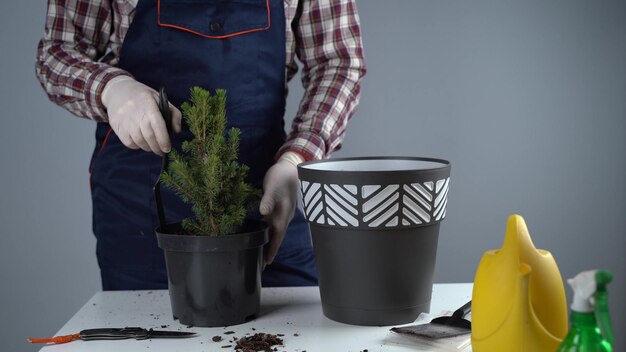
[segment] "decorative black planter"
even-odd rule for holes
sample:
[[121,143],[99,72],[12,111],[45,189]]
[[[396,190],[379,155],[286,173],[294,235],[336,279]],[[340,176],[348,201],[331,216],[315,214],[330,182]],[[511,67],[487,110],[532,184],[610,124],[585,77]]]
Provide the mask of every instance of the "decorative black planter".
[[448,161],[438,159],[399,157],[372,157],[336,159],[303,163],[298,168],[305,213],[311,229],[319,279],[320,292],[324,314],[331,319],[348,324],[382,326],[413,322],[421,312],[429,312],[440,222],[445,216],[449,185],[450,165]]
[[168,275],[169,290],[173,316],[183,324],[204,327],[214,327],[241,324],[254,318],[258,315],[260,304],[261,274],[263,255],[263,245],[268,242],[267,224],[261,221],[247,220],[237,233],[218,237],[180,235],[180,224],[168,225],[165,231],[156,229],[159,246],[164,250]]

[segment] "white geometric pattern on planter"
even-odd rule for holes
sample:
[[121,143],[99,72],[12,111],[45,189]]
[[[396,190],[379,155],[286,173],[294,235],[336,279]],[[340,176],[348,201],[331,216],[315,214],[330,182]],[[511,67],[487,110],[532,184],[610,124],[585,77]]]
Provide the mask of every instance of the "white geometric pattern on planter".
[[306,181],[300,181],[305,217],[312,223],[344,227],[355,227],[364,226],[373,228],[384,227],[402,227],[418,225],[441,221],[446,215],[447,198],[449,187],[449,178],[419,183],[382,185],[346,185],[313,183]]

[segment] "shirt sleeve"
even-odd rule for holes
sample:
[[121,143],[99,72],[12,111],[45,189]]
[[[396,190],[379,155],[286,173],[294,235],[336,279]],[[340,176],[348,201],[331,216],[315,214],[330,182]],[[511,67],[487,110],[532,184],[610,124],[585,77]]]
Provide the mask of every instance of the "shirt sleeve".
[[130,74],[101,61],[113,53],[107,51],[112,30],[113,15],[110,0],[49,0],[44,36],[40,41],[37,49],[36,74],[42,86],[52,101],[78,116],[102,122],[107,120],[106,112],[100,99],[102,91],[107,82],[115,76]]
[[294,32],[296,43],[296,54],[303,65],[302,72],[302,80],[305,92],[286,142],[278,152],[278,156],[288,151],[298,153],[307,161],[327,158],[333,152],[339,149],[344,138],[348,122],[358,105],[360,94],[360,82],[366,71],[364,59],[359,20],[355,0],[301,0],[300,16],[296,18]]

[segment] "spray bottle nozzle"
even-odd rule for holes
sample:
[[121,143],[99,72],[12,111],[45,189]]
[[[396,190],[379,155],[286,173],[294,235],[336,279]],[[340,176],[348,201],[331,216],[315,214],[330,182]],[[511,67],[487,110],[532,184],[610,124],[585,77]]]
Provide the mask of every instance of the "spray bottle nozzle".
[[593,270],[580,273],[573,278],[567,281],[572,288],[574,293],[573,301],[571,307],[573,311],[584,313],[593,312],[594,308],[595,295],[597,288],[596,279],[595,279],[597,271]]

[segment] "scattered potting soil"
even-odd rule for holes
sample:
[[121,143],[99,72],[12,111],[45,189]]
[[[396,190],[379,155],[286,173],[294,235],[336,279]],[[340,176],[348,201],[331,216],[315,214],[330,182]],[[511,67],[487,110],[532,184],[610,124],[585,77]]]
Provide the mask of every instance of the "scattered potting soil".
[[266,352],[270,352],[274,351],[271,346],[283,345],[283,341],[278,335],[263,333],[257,333],[253,335],[248,337],[243,337],[237,341],[235,348],[236,351],[247,352],[256,352],[261,351]]
[[167,325],[161,325],[161,328],[166,328],[169,326]]
[[227,331],[223,333],[226,335],[234,334],[236,332],[232,331]]
[[233,346],[231,345],[223,345],[225,346],[221,346],[221,348],[230,348]]
[[212,341],[217,342],[219,342],[223,340],[224,339],[220,336],[213,336]]

